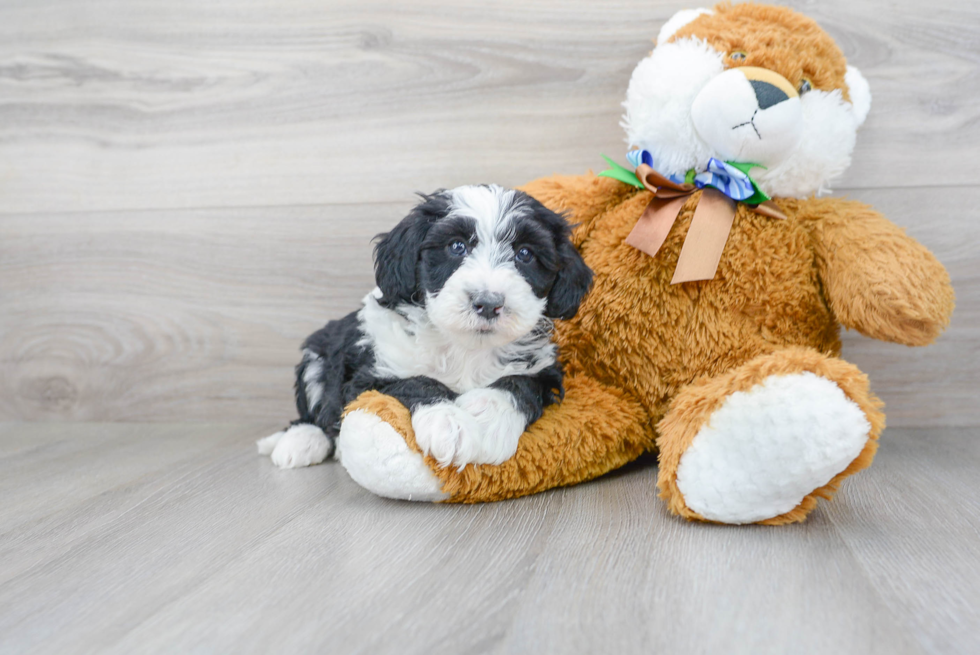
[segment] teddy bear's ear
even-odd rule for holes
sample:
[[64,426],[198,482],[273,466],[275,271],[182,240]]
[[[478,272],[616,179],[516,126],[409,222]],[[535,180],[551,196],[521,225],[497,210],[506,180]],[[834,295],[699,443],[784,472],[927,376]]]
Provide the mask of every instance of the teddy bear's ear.
[[658,35],[657,40],[658,45],[664,43],[672,36],[683,27],[702,15],[715,13],[712,10],[704,8],[698,8],[696,9],[687,9],[681,10],[674,14],[662,27]]
[[869,84],[864,77],[856,67],[848,65],[845,77],[845,82],[847,86],[855,117],[859,126],[864,122],[869,112],[871,103],[871,96]]

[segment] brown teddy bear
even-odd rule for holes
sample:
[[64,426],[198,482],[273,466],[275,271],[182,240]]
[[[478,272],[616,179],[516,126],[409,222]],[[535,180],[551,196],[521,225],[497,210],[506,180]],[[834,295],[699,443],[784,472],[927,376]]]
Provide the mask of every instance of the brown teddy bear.
[[624,120],[635,171],[618,166],[601,176],[550,177],[530,183],[524,190],[577,223],[573,241],[595,274],[594,287],[574,319],[558,324],[556,333],[566,373],[564,402],[549,409],[521,438],[516,455],[502,464],[442,468],[415,443],[408,410],[392,398],[368,391],[348,407],[340,437],[341,460],[354,479],[373,492],[390,497],[432,501],[477,502],[512,498],[597,477],[649,451],[659,451],[659,490],[672,512],[691,519],[719,522],[780,524],[804,520],[820,496],[829,499],[843,479],[871,464],[885,419],[862,371],[840,358],[839,324],[875,338],[908,345],[929,345],[949,322],[954,297],[947,272],[929,251],[871,208],[855,201],[814,197],[848,167],[856,133],[871,106],[868,85],[817,23],[789,9],[755,4],[682,11],[665,23],[653,52],[636,67],[629,86]]

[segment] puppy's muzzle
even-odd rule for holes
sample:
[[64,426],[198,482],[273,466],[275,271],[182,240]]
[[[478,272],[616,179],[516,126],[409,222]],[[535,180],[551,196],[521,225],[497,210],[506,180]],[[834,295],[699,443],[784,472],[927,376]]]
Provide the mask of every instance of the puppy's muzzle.
[[498,293],[487,292],[471,295],[472,309],[480,317],[490,321],[495,320],[499,315],[504,305],[505,299],[505,295]]

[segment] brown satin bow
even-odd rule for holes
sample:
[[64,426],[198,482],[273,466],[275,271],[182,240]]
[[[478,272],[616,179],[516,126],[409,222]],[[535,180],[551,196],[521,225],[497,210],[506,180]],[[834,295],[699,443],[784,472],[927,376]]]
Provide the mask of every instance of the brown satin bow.
[[[736,202],[713,187],[705,187],[697,206],[679,256],[671,284],[713,279],[734,220]],[[678,184],[662,175],[646,164],[640,164],[636,170],[637,177],[654,196],[626,240],[627,244],[653,256],[659,251],[689,195],[698,189],[692,184]],[[773,202],[767,201],[758,205],[746,205],[754,211],[770,218],[787,219]]]

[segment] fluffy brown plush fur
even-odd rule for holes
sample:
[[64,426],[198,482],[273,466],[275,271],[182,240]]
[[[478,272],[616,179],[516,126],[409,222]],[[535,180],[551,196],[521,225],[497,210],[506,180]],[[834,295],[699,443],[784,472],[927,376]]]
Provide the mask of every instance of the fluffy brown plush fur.
[[742,52],[747,56],[741,61],[725,60],[728,66],[755,66],[774,71],[782,75],[796,88],[804,78],[810,81],[813,88],[828,91],[840,89],[845,100],[850,100],[849,92],[845,83],[846,60],[835,42],[810,18],[781,7],[752,4],[734,5],[723,3],[714,7],[714,14],[701,16],[681,29],[671,37],[671,41],[695,35],[722,53]]
[[[701,192],[692,193],[655,258],[624,243],[652,195],[611,179],[589,175],[545,178],[524,188],[551,209],[568,212],[575,223],[574,242],[595,274],[594,286],[575,318],[558,326],[557,337],[567,373],[565,402],[549,408],[521,439],[516,456],[500,465],[440,469],[432,458],[426,460],[453,502],[481,502],[511,498],[593,478],[620,466],[647,451],[660,450],[659,489],[672,512],[691,519],[704,520],[687,506],[675,483],[678,461],[711,415],[733,393],[750,389],[768,376],[808,371],[832,381],[865,413],[871,428],[866,446],[844,471],[805,497],[794,510],[761,522],[779,524],[803,520],[821,497],[830,498],[843,478],[870,465],[885,419],[863,373],[840,359],[839,324],[872,337],[909,345],[930,344],[948,323],[953,307],[953,292],[945,268],[924,248],[867,205],[840,199],[774,199],[788,220],[766,218],[740,204],[714,280],[671,285],[670,281]],[[832,41],[807,18],[774,21],[769,8],[753,5],[754,11],[722,6],[714,16],[702,16],[679,32],[695,30],[727,52],[741,48],[749,54],[744,64],[773,68],[794,83],[806,75],[816,87],[845,90],[844,59]],[[408,412],[392,399],[373,392],[360,398],[347,409],[367,409],[388,421],[417,453]]]

